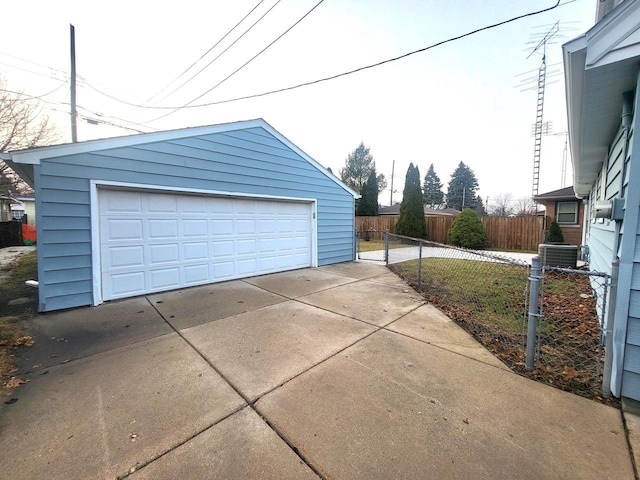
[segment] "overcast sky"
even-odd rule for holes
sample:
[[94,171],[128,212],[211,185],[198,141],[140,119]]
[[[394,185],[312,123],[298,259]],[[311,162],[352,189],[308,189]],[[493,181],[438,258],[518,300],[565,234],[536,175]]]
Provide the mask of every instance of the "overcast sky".
[[[135,134],[121,126],[148,131],[221,123],[261,117],[317,161],[338,174],[350,152],[361,142],[370,147],[379,172],[384,173],[390,184],[392,164],[395,159],[394,199],[400,199],[408,162],[417,164],[423,178],[431,162],[445,187],[460,160],[476,173],[484,201],[509,193],[515,198],[531,196],[533,163],[532,127],[536,114],[536,94],[535,85],[541,54],[529,55],[537,40],[559,20],[561,32],[547,48],[548,77],[543,120],[552,122],[552,135],[543,137],[539,193],[561,188],[566,119],[561,44],[587,31],[594,23],[596,0],[574,0],[551,11],[469,36],[385,65],[326,82],[263,97],[203,107],[172,110],[134,107],[126,103],[150,107],[197,105],[265,92],[330,76],[411,52],[492,24],[554,5],[557,0],[415,0],[326,0],[257,58],[210,92],[201,96],[270,44],[317,4],[318,0],[260,0],[155,2],[113,0],[108,2],[24,0],[4,3],[3,41],[0,46],[0,69],[10,88],[47,100],[44,110],[57,122],[63,141],[70,141],[69,114],[69,24],[75,25],[80,140]],[[205,53],[257,5],[254,11],[209,53]],[[269,13],[225,52],[221,53],[269,9]],[[380,204],[390,203],[390,189],[380,195]],[[566,186],[571,185],[571,165],[568,161]],[[99,125],[88,123],[86,119],[99,120]]]

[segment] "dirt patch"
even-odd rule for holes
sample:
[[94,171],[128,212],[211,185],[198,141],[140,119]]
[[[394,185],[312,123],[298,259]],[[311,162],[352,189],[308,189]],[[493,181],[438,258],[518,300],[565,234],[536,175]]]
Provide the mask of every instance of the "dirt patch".
[[27,319],[37,313],[37,290],[24,284],[25,280],[37,279],[37,262],[34,247],[11,247],[0,250],[0,313],[0,362],[1,396],[4,397],[20,384],[18,379],[13,378],[15,363],[15,356],[21,348],[29,348],[30,344],[29,337],[25,337],[25,324]]

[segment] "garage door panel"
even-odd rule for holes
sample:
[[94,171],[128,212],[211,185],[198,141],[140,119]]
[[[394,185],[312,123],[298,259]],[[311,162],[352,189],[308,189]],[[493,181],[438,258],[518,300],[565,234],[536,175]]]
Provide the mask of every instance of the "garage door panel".
[[257,233],[261,235],[266,234],[274,234],[277,228],[276,225],[276,219],[274,218],[270,219],[260,218],[257,224]]
[[183,235],[186,237],[208,237],[208,223],[206,219],[186,219],[182,221],[183,229]]
[[233,260],[228,262],[221,262],[213,264],[213,278],[218,279],[230,279],[236,277],[235,270],[235,264]]
[[137,295],[145,293],[146,289],[145,282],[145,276],[144,272],[133,272],[131,273],[115,274],[110,277],[107,285],[111,292],[112,298],[117,298],[121,297]]
[[178,236],[178,219],[172,219],[168,220],[166,219],[148,219],[148,226],[149,230],[148,237],[150,239],[177,238]]
[[181,286],[180,281],[180,270],[177,266],[172,268],[169,268],[152,270],[149,272],[150,290],[151,291],[163,290],[169,288],[178,288]]
[[147,293],[256,275],[311,265],[311,204],[270,200],[246,199],[119,191],[99,190],[102,298],[108,300]]
[[227,257],[233,257],[234,253],[234,243],[231,239],[227,241],[217,241],[213,242],[212,247],[212,255],[214,258]]
[[179,247],[177,243],[175,244],[155,244],[149,245],[149,264],[151,265],[171,263],[176,263],[180,261],[179,254]]
[[143,212],[142,203],[142,198],[140,193],[132,192],[118,192],[118,195],[113,195],[108,197],[103,201],[100,202],[100,212],[106,214],[128,213],[139,214]]
[[151,214],[155,213],[162,214],[178,214],[178,205],[177,207],[178,198],[176,195],[168,194],[140,194],[149,201],[146,202],[146,211]]
[[178,200],[178,212],[184,214],[191,215],[206,216],[208,210],[207,207],[208,202],[206,197],[188,196],[181,196]]
[[275,237],[262,237],[262,236],[258,239],[257,246],[258,244],[257,251],[262,255],[274,254],[278,249],[278,243]]
[[233,219],[229,218],[219,218],[217,219],[213,219],[211,223],[212,225],[212,232],[213,236],[233,236],[234,232],[234,224]]
[[250,219],[244,218],[240,218],[236,221],[237,229],[237,235],[255,235],[256,231],[256,220],[252,218]]
[[276,256],[262,256],[258,257],[259,267],[262,272],[267,272],[274,271],[278,269],[278,264]]
[[185,283],[190,285],[193,284],[200,284],[208,281],[210,275],[209,271],[209,267],[208,263],[203,264],[184,266]]
[[185,243],[183,246],[184,255],[183,257],[185,261],[202,260],[207,260],[209,257],[209,246],[208,242],[192,242],[190,243]]
[[236,255],[240,256],[250,254],[255,254],[256,250],[256,243],[257,243],[255,239],[238,239],[236,242]]
[[143,221],[140,219],[126,219],[114,218],[116,219],[109,219],[107,227],[111,233],[110,237],[110,241],[113,242],[124,240],[141,240],[143,237]]
[[257,258],[254,257],[250,258],[239,258],[236,262],[236,274],[239,276],[245,276],[255,274],[258,270],[258,265]]
[[103,248],[103,262],[107,267],[115,269],[123,267],[137,267],[144,266],[145,262],[144,255],[144,247],[141,245],[133,245],[129,246],[114,246]]
[[212,214],[233,214],[234,208],[234,200],[229,198],[208,198],[208,211]]

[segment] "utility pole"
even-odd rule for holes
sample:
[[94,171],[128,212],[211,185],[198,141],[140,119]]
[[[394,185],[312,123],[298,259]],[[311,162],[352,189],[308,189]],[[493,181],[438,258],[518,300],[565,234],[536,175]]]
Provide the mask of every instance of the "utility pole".
[[391,185],[390,200],[390,206],[394,205],[393,204],[393,186],[394,174],[395,164],[395,160],[393,160],[392,163]]
[[70,46],[71,68],[71,76],[70,80],[71,88],[70,110],[71,122],[71,137],[73,143],[77,143],[77,121],[76,98],[76,74],[75,51],[75,31],[74,26],[70,24]]

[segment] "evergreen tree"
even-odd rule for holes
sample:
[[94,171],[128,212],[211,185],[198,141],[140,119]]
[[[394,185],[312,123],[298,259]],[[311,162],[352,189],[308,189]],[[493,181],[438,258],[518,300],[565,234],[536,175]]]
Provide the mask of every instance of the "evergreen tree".
[[447,198],[446,203],[447,207],[462,210],[467,207],[474,209],[481,207],[484,214],[484,206],[482,200],[477,196],[478,182],[473,171],[461,161],[452,175],[448,187]]
[[[362,195],[362,190],[372,170],[375,170],[375,162],[373,157],[370,153],[370,148],[365,146],[362,141],[359,146],[354,151],[350,153],[345,161],[345,166],[340,172],[340,177],[343,182],[358,193]],[[377,176],[377,191],[379,192],[386,188],[386,179],[382,173]]]
[[378,216],[378,201],[377,178],[375,167],[370,172],[369,176],[362,189],[362,196],[357,205],[356,213],[360,216]]
[[562,231],[559,225],[556,220],[553,220],[548,231],[547,230],[545,241],[547,243],[560,243],[564,242],[564,236]]
[[483,201],[481,197],[477,195],[476,199],[475,206],[471,208],[480,216],[484,216],[487,214],[485,206]]
[[423,195],[425,204],[432,208],[436,208],[440,206],[444,203],[444,194],[442,190],[442,184],[439,178],[435,172],[433,164],[431,164],[424,178]]
[[424,212],[423,197],[420,182],[420,175],[418,167],[411,163],[407,171],[403,193],[403,199],[400,208],[400,213],[398,221],[396,225],[396,232],[397,234],[415,238],[426,238],[426,224]]
[[486,249],[489,245],[489,241],[483,224],[476,212],[469,208],[465,208],[454,221],[448,233],[448,242],[454,245],[470,249]]

